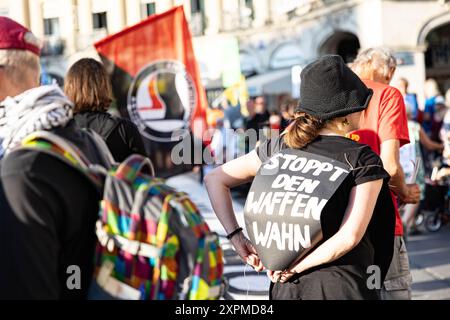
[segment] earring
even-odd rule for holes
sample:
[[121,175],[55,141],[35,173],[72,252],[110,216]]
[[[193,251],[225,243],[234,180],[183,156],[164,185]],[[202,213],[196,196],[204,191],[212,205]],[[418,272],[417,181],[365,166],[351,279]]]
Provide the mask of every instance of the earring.
[[350,124],[347,118],[346,118],[342,121],[342,125],[344,126],[348,126]]

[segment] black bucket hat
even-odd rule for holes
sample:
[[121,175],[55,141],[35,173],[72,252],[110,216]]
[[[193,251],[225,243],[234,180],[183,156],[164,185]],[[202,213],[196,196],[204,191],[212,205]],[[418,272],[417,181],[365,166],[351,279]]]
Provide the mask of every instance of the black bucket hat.
[[300,103],[296,110],[298,112],[304,112],[322,120],[328,120],[364,110],[368,105],[373,93],[345,63],[341,57],[337,55],[325,55],[305,67],[301,72],[300,99]]

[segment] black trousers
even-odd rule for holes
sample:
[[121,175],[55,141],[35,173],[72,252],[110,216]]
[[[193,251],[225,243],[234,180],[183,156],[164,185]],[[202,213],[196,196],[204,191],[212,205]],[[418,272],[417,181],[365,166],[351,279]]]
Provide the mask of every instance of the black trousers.
[[376,289],[369,289],[367,282],[368,275],[359,267],[351,265],[343,266],[332,266],[297,275],[291,278],[289,282],[283,283],[271,283],[269,291],[269,298],[272,300],[379,300],[379,295]]

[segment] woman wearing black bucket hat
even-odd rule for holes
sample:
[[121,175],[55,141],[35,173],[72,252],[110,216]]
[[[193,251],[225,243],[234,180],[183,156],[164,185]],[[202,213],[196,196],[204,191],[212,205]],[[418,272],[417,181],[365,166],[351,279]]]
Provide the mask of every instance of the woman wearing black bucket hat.
[[[227,163],[217,168],[205,177],[205,182],[213,208],[240,257],[258,271],[280,265],[286,256],[303,252],[282,270],[267,270],[268,275],[271,280],[270,299],[378,299],[377,289],[382,284],[392,257],[394,214],[387,183],[389,176],[383,168],[381,160],[368,146],[359,144],[345,137],[347,133],[358,128],[360,112],[367,107],[372,93],[363,83],[345,64],[341,57],[328,54],[305,67],[301,74],[301,102],[296,111],[295,120],[279,138],[265,141],[250,153]],[[280,205],[287,197],[280,193],[284,200],[261,200],[260,206],[253,201],[258,193],[262,195],[274,194],[274,185],[280,186],[281,176],[288,180],[305,181],[308,173],[306,164],[301,171],[294,164],[304,160],[313,163],[321,163],[329,172],[334,165],[339,165],[345,173],[339,182],[333,178],[323,181],[314,181],[308,195],[290,192],[293,198]],[[253,180],[254,180],[244,212],[251,222],[247,221],[247,230],[252,242],[242,233],[233,211],[229,188]],[[301,236],[307,238],[310,229],[303,229],[309,211],[318,220],[314,235],[300,246],[300,250],[295,251],[292,238],[299,239],[299,230],[309,231]],[[308,209],[308,204],[297,204],[300,197],[307,198],[324,198],[319,205]],[[265,239],[262,233],[255,236],[256,226],[264,225],[265,219],[272,220],[267,229]],[[288,222],[297,224],[294,234],[279,234],[287,230]],[[276,168],[276,175],[264,173],[264,168]],[[305,192],[301,187],[292,189],[295,183],[291,183],[288,189]],[[291,165],[283,163],[281,159],[291,159]],[[318,168],[311,176],[321,175]],[[283,225],[282,229],[274,230],[276,225]],[[283,246],[285,239],[290,245]]]

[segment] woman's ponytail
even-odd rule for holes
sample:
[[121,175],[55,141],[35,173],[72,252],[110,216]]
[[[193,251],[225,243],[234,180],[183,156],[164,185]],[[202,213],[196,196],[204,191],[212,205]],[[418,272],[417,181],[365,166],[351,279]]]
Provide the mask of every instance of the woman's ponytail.
[[283,138],[288,147],[298,149],[302,148],[314,140],[319,134],[320,130],[324,128],[326,124],[326,120],[321,120],[314,117],[308,114],[302,112],[300,113],[296,113],[294,121],[287,131]]

